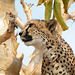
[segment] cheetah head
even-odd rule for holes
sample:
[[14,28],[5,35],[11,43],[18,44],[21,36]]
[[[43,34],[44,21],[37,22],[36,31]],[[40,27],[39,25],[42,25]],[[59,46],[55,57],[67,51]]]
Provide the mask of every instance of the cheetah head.
[[28,46],[32,46],[30,45],[34,46],[38,46],[40,47],[44,46],[46,40],[51,36],[52,36],[52,32],[55,31],[56,25],[57,25],[57,21],[53,19],[53,20],[48,21],[42,20],[32,20],[26,24],[25,29],[22,30],[19,34],[21,38],[21,40]]

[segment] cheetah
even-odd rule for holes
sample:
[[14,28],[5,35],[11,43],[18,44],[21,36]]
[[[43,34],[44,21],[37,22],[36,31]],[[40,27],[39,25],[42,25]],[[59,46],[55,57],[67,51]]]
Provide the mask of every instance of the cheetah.
[[75,58],[72,50],[68,43],[66,42],[65,41],[58,33],[56,30],[57,22],[57,21],[53,19],[48,21],[42,20],[32,20],[27,23],[25,27],[26,28],[22,30],[19,34],[23,42],[28,46],[34,46],[36,49],[41,51],[42,55],[42,62],[41,75],[75,75]]

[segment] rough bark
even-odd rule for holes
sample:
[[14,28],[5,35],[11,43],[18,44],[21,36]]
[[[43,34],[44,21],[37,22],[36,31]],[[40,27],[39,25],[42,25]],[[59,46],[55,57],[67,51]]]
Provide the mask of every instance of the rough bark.
[[[0,75],[19,75],[20,70],[21,68],[23,56],[23,54],[18,54],[17,52],[17,48],[19,44],[16,42],[16,37],[14,33],[15,27],[15,20],[17,16],[17,13],[15,9],[14,2],[16,0],[0,0]],[[14,17],[11,13],[7,14],[5,13],[7,12],[11,12],[16,16]]]

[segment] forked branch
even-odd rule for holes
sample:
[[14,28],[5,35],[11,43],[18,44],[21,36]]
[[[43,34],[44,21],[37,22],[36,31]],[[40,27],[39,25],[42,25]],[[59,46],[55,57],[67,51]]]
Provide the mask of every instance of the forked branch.
[[75,12],[70,12],[72,13],[68,14],[68,19],[73,19],[71,20],[75,21]]
[[24,3],[24,0],[21,0],[20,3],[22,4],[24,12],[26,13],[27,18],[27,22],[31,20],[32,18],[32,13],[31,6],[32,8],[33,4],[28,5],[27,3]]
[[[12,33],[13,33],[15,29],[15,25],[16,25],[22,29],[24,29],[25,25],[25,24],[19,17],[15,18],[16,15],[15,15],[10,12],[11,13],[7,13],[4,20],[4,24],[8,24],[8,28],[6,32],[1,36],[0,37],[0,44],[5,41],[9,39],[10,38]],[[25,4],[23,0],[20,1],[23,7],[25,14],[26,12],[27,17],[27,21],[30,21],[32,18],[32,13],[31,6],[32,8],[33,4],[28,5],[26,2]]]
[[[31,20],[32,18],[32,13],[31,6],[32,8],[33,4],[28,5],[27,3],[24,3],[24,0],[21,0],[20,3],[22,4],[23,8],[24,11],[27,17],[27,22]],[[22,29],[24,29],[25,25],[25,23],[18,17],[17,16],[16,22],[17,26],[21,28]]]

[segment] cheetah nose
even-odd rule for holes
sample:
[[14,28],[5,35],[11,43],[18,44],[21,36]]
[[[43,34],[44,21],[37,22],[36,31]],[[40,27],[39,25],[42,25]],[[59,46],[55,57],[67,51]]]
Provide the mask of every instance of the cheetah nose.
[[20,32],[19,34],[21,37],[22,33],[22,32]]

